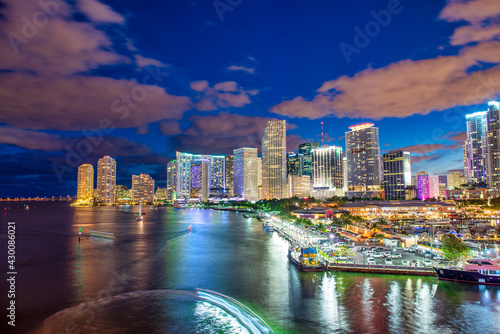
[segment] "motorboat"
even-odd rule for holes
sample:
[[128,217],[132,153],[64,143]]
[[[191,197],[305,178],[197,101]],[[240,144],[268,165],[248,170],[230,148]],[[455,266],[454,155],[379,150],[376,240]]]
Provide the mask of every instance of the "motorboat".
[[456,267],[452,267],[448,268],[444,267],[434,267],[439,279],[444,280],[468,283],[492,285],[500,285],[500,259],[470,259]]

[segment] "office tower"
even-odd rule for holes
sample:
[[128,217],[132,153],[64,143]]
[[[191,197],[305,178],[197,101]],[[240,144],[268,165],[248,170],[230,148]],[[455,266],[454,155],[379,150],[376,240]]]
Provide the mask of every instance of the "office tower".
[[234,161],[234,193],[249,201],[258,201],[258,181],[257,177],[258,171],[258,160],[257,156],[258,148],[241,148],[233,151]]
[[232,155],[228,155],[225,159],[226,159],[225,163],[226,177],[226,182],[225,186],[226,192],[231,197],[234,193],[234,169],[233,164],[234,158]]
[[309,175],[288,175],[288,197],[293,197],[295,196],[300,198],[309,197],[311,192],[311,179]]
[[466,180],[465,178],[460,171],[452,171],[446,176],[447,178],[447,189],[449,190],[453,190],[456,188],[460,188],[462,184],[466,184]]
[[92,165],[88,164],[84,164],[78,167],[77,188],[77,199],[84,200],[93,198],[94,176],[94,170]]
[[264,133],[262,143],[262,165],[263,199],[281,199],[286,197],[287,193],[287,179],[286,156],[286,120],[272,120],[267,123]]
[[383,163],[384,183],[385,200],[405,200],[406,196],[405,188],[411,185],[411,171],[410,152],[400,151],[394,151],[383,154],[382,159]]
[[329,198],[333,196],[344,196],[343,185],[343,159],[342,148],[335,146],[325,146],[312,149],[312,183],[311,196],[317,198]]
[[493,195],[496,197],[500,195],[500,127],[499,102],[491,101],[488,104],[486,133],[484,137],[484,142],[483,151],[485,154],[485,161],[487,180],[488,187]]
[[199,198],[202,202],[206,202],[208,200],[210,185],[210,161],[207,159],[197,159],[191,161],[191,177],[190,194],[190,198]]
[[346,151],[348,179],[348,197],[356,197],[371,198],[381,196],[380,166],[379,129],[371,123],[366,123],[349,127],[351,131],[346,133]]
[[177,184],[177,162],[175,159],[167,163],[167,177],[166,190],[167,194],[166,199],[171,201],[175,201],[177,198],[176,190]]
[[123,185],[116,185],[116,201],[119,203],[125,203],[131,201],[131,190],[127,187]]
[[463,149],[465,178],[466,176],[467,183],[474,184],[486,181],[485,164],[485,156],[483,148],[483,139],[485,135],[487,127],[487,111],[477,112],[466,115],[467,137],[464,142]]
[[298,154],[300,158],[300,174],[297,175],[309,175],[312,179],[312,149],[319,147],[319,142],[308,142],[306,143],[300,144],[298,148]]
[[348,173],[347,162],[347,158],[344,153],[342,161],[343,184],[343,189],[344,195],[347,193],[348,189]]
[[139,175],[132,175],[132,199],[135,203],[146,202],[154,202],[154,181],[151,176],[147,174],[142,173]]
[[109,156],[105,156],[98,160],[97,169],[97,193],[98,201],[105,204],[110,205],[115,204],[116,178],[116,161]]
[[293,175],[302,175],[302,169],[301,167],[303,159],[303,155],[302,154],[298,154],[294,152],[287,152],[287,174],[288,176]]

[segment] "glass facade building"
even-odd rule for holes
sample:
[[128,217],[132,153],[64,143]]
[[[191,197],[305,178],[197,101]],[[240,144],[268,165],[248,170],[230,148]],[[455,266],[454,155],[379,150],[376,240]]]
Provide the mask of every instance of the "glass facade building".
[[365,123],[349,127],[351,131],[345,133],[346,141],[346,145],[348,192],[348,197],[354,197],[371,198],[381,196],[380,164],[379,129],[371,123]]
[[286,120],[272,120],[267,123],[264,133],[262,143],[262,185],[263,199],[281,199],[287,197],[287,173],[286,140]]
[[85,200],[93,198],[94,188],[94,170],[92,165],[88,164],[84,164],[79,166],[78,170],[77,187],[77,199]]
[[233,151],[234,163],[234,194],[250,201],[255,201],[259,200],[258,189],[258,156],[257,158],[258,148],[241,148]]
[[384,179],[384,191],[386,200],[405,200],[406,198],[405,188],[411,185],[411,171],[410,152],[402,151],[400,150],[386,153],[382,155]]
[[328,198],[334,196],[344,196],[343,185],[343,153],[341,147],[333,146],[326,146],[312,149],[312,185],[311,196],[318,198]]

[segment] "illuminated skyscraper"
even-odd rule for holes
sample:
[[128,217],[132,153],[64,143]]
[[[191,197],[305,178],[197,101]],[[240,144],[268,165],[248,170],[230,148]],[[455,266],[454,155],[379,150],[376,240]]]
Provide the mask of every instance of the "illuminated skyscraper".
[[195,155],[187,153],[176,152],[176,160],[177,164],[176,173],[176,186],[177,198],[183,197],[184,198],[190,198],[191,194],[191,164],[193,160],[198,159],[198,160],[204,157],[201,155]]
[[226,163],[225,167],[226,173],[226,182],[225,186],[227,194],[231,196],[234,194],[234,169],[233,164],[234,158],[232,155],[228,155],[227,157],[226,155]]
[[154,202],[154,181],[150,175],[141,173],[140,175],[132,175],[132,200],[137,203],[142,202]]
[[434,198],[438,199],[440,196],[439,175],[429,175],[425,172],[417,172],[418,186],[418,196],[420,200],[425,200],[429,198]]
[[109,205],[115,204],[116,198],[116,161],[109,156],[105,156],[98,160],[97,169],[97,200],[102,203]]
[[234,194],[238,195],[247,200],[252,201],[258,201],[258,182],[257,178],[258,170],[258,158],[257,156],[258,148],[241,148],[233,151],[234,161]]
[[500,122],[499,107],[500,103],[495,101],[490,101],[488,104],[489,107],[487,113],[487,124],[486,131],[483,142],[484,142],[483,151],[485,155],[485,161],[487,180],[488,187],[494,196],[500,196]]
[[176,152],[176,178],[177,180],[176,185],[177,197],[189,198],[191,195],[191,179],[192,175],[191,170],[191,164],[193,160],[208,160],[208,176],[209,186],[208,190],[214,193],[220,193],[224,191],[226,183],[226,157],[221,155],[198,155],[180,152]]
[[297,175],[309,175],[312,179],[312,150],[319,147],[319,143],[317,142],[307,142],[309,143],[304,143],[299,145],[298,154],[300,158],[300,173]]
[[207,158],[209,159],[210,179],[210,193],[219,194],[225,191],[226,179],[226,157],[222,155],[212,155],[208,156],[204,156],[205,160]]
[[302,175],[302,170],[301,166],[303,161],[303,154],[298,154],[294,152],[287,152],[287,174],[288,176],[295,175]]
[[474,184],[486,181],[485,160],[485,156],[483,148],[483,140],[486,133],[487,125],[487,111],[476,112],[475,113],[466,115],[467,137],[464,142],[463,150],[464,158],[464,166],[465,176],[469,184]]
[[411,171],[410,152],[400,151],[393,151],[382,155],[383,165],[385,200],[405,200],[406,196],[405,188],[411,185]]
[[88,164],[84,164],[79,166],[78,170],[77,189],[77,199],[85,200],[93,198],[94,184],[94,170],[92,165]]
[[343,156],[341,147],[333,146],[322,146],[324,147],[312,148],[312,185],[311,196],[324,199],[334,196],[344,196],[343,185]]
[[380,166],[379,129],[371,123],[367,123],[349,127],[351,131],[346,133],[346,151],[348,179],[348,197],[360,197],[369,198],[381,196]]
[[167,195],[167,199],[173,201],[177,199],[176,189],[177,185],[177,162],[175,159],[167,163],[167,185],[166,189]]
[[263,199],[281,199],[287,197],[287,188],[286,143],[286,120],[270,120],[266,126],[262,142],[262,169]]
[[207,159],[197,159],[191,161],[191,177],[190,198],[199,198],[203,202],[207,202],[208,198],[210,186],[210,161]]

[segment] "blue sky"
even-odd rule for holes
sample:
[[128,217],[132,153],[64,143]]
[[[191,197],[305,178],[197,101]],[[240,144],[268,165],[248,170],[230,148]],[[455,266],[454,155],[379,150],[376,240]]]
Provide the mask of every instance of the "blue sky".
[[465,135],[465,114],[487,109],[487,101],[497,99],[500,92],[500,4],[497,0],[445,1],[306,1],[138,1],[47,0],[41,2],[4,0],[1,7],[2,56],[0,75],[2,104],[0,111],[0,197],[68,195],[76,194],[76,170],[79,163],[96,164],[98,158],[108,153],[118,160],[118,183],[129,186],[132,173],[151,173],[160,187],[165,185],[165,165],[175,154],[175,150],[209,154],[227,154],[242,146],[259,147],[265,123],[272,118],[286,119],[288,124],[288,148],[294,151],[301,142],[320,139],[320,122],[324,120],[326,143],[345,147],[344,135],[350,125],[370,121],[380,128],[381,151],[406,147],[413,155],[413,173],[424,170],[437,174],[463,168],[462,145]]

